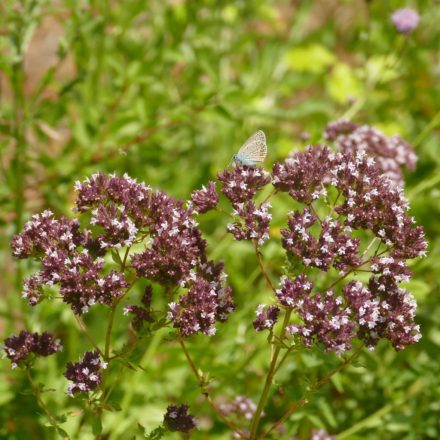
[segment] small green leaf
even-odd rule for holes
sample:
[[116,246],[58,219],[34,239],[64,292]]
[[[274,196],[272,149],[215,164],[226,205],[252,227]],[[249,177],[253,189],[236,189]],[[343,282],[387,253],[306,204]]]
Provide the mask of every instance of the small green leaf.
[[293,48],[286,53],[284,60],[288,67],[292,70],[303,72],[321,73],[329,66],[334,63],[336,59],[335,54],[330,51],[325,47],[319,44],[310,44],[309,46]]
[[102,432],[102,425],[101,418],[99,417],[94,417],[92,421],[92,431],[95,436],[97,436],[101,434]]
[[147,439],[150,440],[159,440],[163,437],[166,432],[165,428],[163,426],[159,426],[148,434],[146,436]]

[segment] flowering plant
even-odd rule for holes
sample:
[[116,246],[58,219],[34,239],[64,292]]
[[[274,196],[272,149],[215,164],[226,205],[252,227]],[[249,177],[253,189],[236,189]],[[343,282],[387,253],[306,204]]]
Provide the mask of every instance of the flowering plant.
[[[170,338],[178,343],[210,407],[236,438],[257,439],[282,430],[284,422],[335,374],[359,356],[363,347],[372,350],[382,338],[388,340],[397,351],[420,340],[420,330],[415,321],[416,303],[403,285],[412,276],[406,261],[424,255],[427,247],[422,229],[408,213],[409,205],[403,194],[403,175],[400,167],[414,168],[416,158],[410,145],[399,138],[388,138],[370,127],[360,127],[345,120],[328,125],[324,135],[334,146],[309,146],[303,151],[295,151],[283,162],[275,162],[271,174],[260,167],[235,166],[218,173],[218,180],[194,191],[186,204],[129,177],[97,174],[75,185],[77,219],[57,218],[50,210],[34,216],[12,242],[13,255],[19,259],[34,258],[40,263],[40,270],[25,280],[23,296],[33,307],[46,300],[60,299],[70,307],[80,330],[91,345],[79,362],[67,364],[64,376],[71,382],[66,388],[68,396],[83,398],[89,410],[100,420],[109,403],[117,379],[113,365],[123,360],[150,335],[164,328],[172,330]],[[267,304],[259,304],[252,324],[256,332],[268,332],[268,345],[271,355],[261,392],[255,402],[247,396],[235,396],[231,403],[219,402],[208,377],[195,364],[188,341],[197,333],[213,338],[220,323],[226,323],[236,307],[223,263],[208,258],[208,246],[196,219],[209,211],[217,211],[231,220],[225,229],[237,241],[248,241],[255,254],[255,264],[267,284]],[[266,405],[271,396],[275,376],[292,353],[313,348],[334,353],[343,359],[338,366],[306,389],[300,400],[285,405],[284,415],[262,421]],[[60,350],[60,342],[49,333],[37,334],[24,331],[5,340],[5,352],[14,367],[23,366],[51,425],[64,435],[59,422],[44,403],[30,373],[35,356],[48,356]],[[187,433],[198,426],[187,405],[170,404],[166,412],[163,424],[150,434],[150,438],[160,438],[167,430]],[[102,328],[104,345],[100,347],[83,317],[95,306],[108,309],[107,320]],[[270,272],[264,253],[269,240],[282,249],[285,255],[284,267]],[[125,324],[126,344],[120,349],[113,346],[114,326],[124,315],[132,317],[131,324]],[[271,204],[281,199],[289,208],[280,219],[272,219]],[[217,185],[230,205],[230,210],[221,208]],[[283,225],[278,233],[270,228],[275,220]]]

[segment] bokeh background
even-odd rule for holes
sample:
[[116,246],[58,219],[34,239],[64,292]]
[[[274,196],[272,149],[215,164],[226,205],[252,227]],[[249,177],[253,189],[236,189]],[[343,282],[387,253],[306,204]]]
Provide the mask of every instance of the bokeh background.
[[[411,202],[413,216],[426,228],[430,256],[410,267],[416,274],[408,287],[419,302],[418,317],[423,336],[421,342],[397,354],[388,344],[382,344],[372,353],[364,353],[357,365],[334,377],[309,405],[295,414],[287,424],[285,438],[308,438],[312,429],[322,429],[343,439],[440,439],[440,54],[440,5],[439,1],[283,0],[195,0],[89,0],[1,0],[0,9],[0,334],[4,337],[25,327],[35,331],[52,330],[63,339],[64,354],[37,362],[36,378],[46,386],[43,398],[56,413],[67,417],[63,427],[73,435],[79,430],[79,405],[63,394],[67,382],[61,374],[68,359],[76,360],[88,347],[78,331],[69,310],[60,303],[49,303],[30,309],[20,297],[22,280],[32,269],[32,263],[19,264],[11,258],[9,244],[12,236],[31,215],[45,209],[71,216],[74,182],[98,171],[126,173],[179,198],[185,198],[227,165],[233,153],[254,130],[264,129],[268,139],[267,170],[272,163],[305,146],[304,133],[310,135],[310,143],[320,142],[325,124],[343,116],[378,128],[388,135],[399,134],[413,145],[419,158],[417,170],[407,175],[405,192]],[[239,310],[214,338],[196,337],[190,348],[201,367],[212,375],[216,395],[229,398],[240,394],[256,399],[267,363],[266,340],[254,333],[251,324],[256,303],[268,301],[251,246],[224,237],[225,220],[213,213],[202,222],[213,258],[225,260]],[[168,402],[188,402],[201,425],[194,438],[227,439],[231,436],[211,414],[178,348],[163,332],[146,341],[137,354],[137,368],[121,378],[115,391],[115,411],[106,414],[107,439],[127,439],[158,426]],[[32,396],[24,375],[5,361],[0,362],[0,439],[54,438]],[[265,414],[276,418],[283,401],[297,399],[308,382],[337,364],[337,358],[317,352],[297,356],[288,362],[279,380],[281,385]],[[406,6],[417,8],[422,20],[410,38],[396,32],[389,18],[394,9]],[[276,244],[264,249],[272,272],[278,273]],[[88,316],[88,324],[100,335],[99,311]],[[85,426],[78,438],[94,438],[91,428]],[[127,322],[119,328],[122,339]],[[277,226],[270,232],[277,237]]]

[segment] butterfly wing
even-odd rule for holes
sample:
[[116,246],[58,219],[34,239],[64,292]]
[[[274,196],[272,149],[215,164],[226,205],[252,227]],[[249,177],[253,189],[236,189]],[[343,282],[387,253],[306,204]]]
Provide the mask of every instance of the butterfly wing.
[[265,135],[263,131],[259,130],[250,137],[246,141],[242,146],[238,152],[237,156],[246,160],[246,162],[255,163],[260,163],[264,161],[267,155],[267,150],[266,139]]

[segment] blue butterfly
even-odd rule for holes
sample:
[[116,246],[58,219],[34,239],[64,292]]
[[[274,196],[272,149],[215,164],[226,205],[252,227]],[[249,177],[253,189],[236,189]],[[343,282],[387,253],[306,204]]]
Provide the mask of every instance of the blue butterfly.
[[267,155],[266,137],[263,131],[260,130],[255,133],[248,139],[246,141],[239,150],[232,158],[235,163],[247,166],[254,167],[258,164],[262,163],[265,159]]

